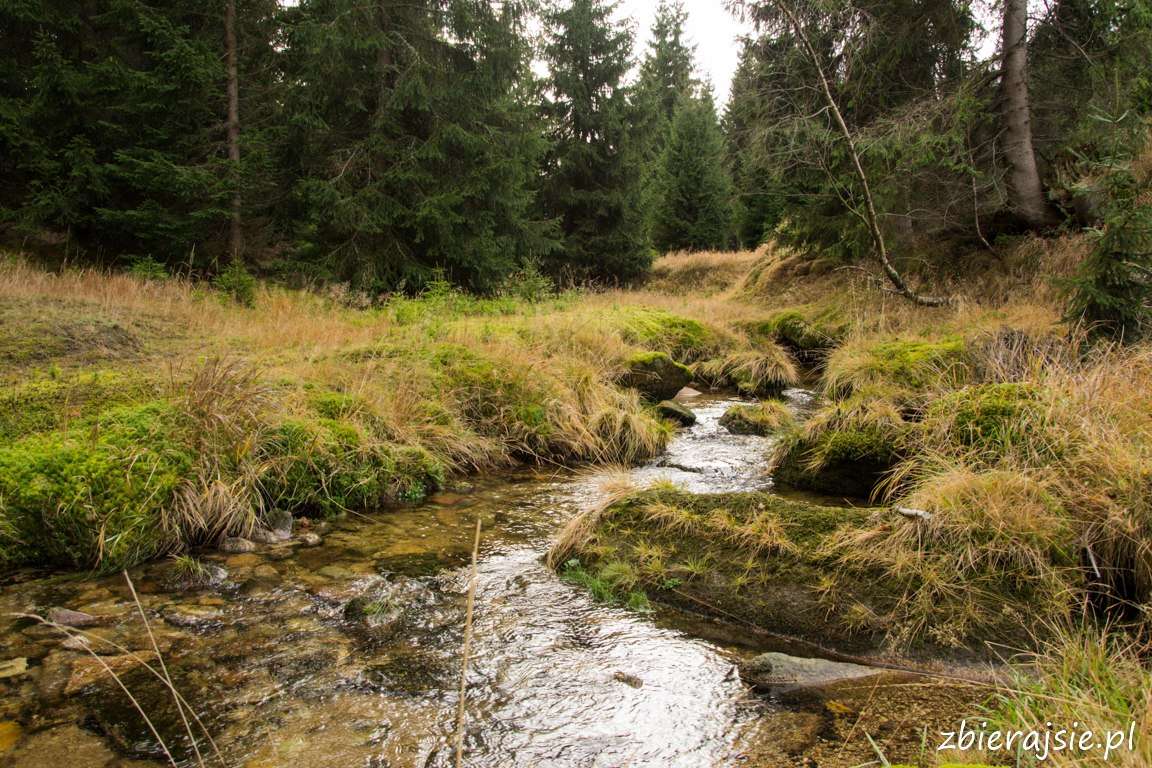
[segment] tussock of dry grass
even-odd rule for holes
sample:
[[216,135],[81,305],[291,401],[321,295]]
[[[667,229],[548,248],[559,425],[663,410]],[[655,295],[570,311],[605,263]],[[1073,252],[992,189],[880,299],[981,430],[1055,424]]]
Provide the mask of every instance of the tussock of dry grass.
[[647,290],[671,294],[710,295],[723,294],[736,288],[761,255],[758,251],[710,252],[676,252],[667,254],[656,260],[646,285]]

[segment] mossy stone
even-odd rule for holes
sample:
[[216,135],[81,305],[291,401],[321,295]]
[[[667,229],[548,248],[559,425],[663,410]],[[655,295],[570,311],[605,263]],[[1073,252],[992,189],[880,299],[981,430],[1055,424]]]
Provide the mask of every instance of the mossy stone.
[[[776,481],[793,487],[830,495],[866,498],[872,494],[876,486],[900,459],[893,435],[887,430],[876,427],[830,429],[813,438],[807,438],[795,433],[782,445],[781,458],[774,469],[773,476]],[[812,456],[820,456],[817,466],[813,466]]]
[[623,386],[635,389],[648,400],[655,402],[671,399],[690,382],[692,374],[690,369],[674,360],[667,353],[652,351],[634,353],[625,362],[627,370],[618,382]]
[[669,420],[684,426],[690,426],[696,423],[697,419],[696,415],[688,408],[682,404],[673,400],[663,400],[656,405],[655,409],[658,415],[665,419]]
[[719,420],[719,424],[733,434],[765,436],[794,425],[794,417],[784,404],[772,401],[756,404],[741,404],[733,406],[726,411]]

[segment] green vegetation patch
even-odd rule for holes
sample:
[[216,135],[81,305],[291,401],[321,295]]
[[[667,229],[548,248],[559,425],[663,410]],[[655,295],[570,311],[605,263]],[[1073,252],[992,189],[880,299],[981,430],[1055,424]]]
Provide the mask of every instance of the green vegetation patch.
[[746,329],[753,340],[760,341],[769,340],[779,342],[800,353],[815,353],[830,350],[839,344],[845,333],[845,325],[835,321],[828,312],[808,314],[795,310],[785,310],[774,314],[767,319],[747,324]]
[[960,338],[948,338],[938,341],[893,339],[881,341],[864,341],[845,344],[832,353],[827,364],[824,377],[825,391],[834,396],[844,397],[861,388],[885,388],[894,394],[900,392],[918,392],[937,387],[953,387],[965,384],[970,375],[970,358],[964,340]]
[[768,435],[783,430],[794,430],[796,422],[791,410],[780,401],[764,401],[756,404],[741,404],[733,406],[726,411],[719,420],[719,424],[733,434]]
[[927,409],[924,420],[926,429],[938,429],[954,445],[1003,452],[1012,444],[1028,437],[1029,428],[1042,414],[1041,390],[1036,386],[1022,383],[996,383],[969,386],[935,400]]
[[144,344],[139,331],[110,318],[84,315],[73,305],[13,300],[0,307],[0,372],[9,369],[26,374],[26,366],[54,362],[89,362],[133,358],[143,351]]
[[549,559],[571,580],[587,587],[600,599],[628,602],[635,591],[696,610],[714,607],[777,632],[783,632],[851,645],[870,642],[867,637],[875,628],[862,626],[853,616],[871,615],[892,598],[877,581],[856,579],[832,586],[836,571],[825,553],[825,544],[840,528],[860,526],[873,510],[825,507],[768,493],[691,494],[668,486],[658,486],[631,494],[573,523],[554,546]]
[[395,445],[374,440],[357,422],[319,417],[313,420],[288,419],[270,431],[261,450],[271,466],[261,483],[270,505],[298,514],[308,513],[330,516],[349,510],[368,510],[399,501],[416,501],[443,486],[445,467],[421,447]]
[[732,389],[751,397],[771,397],[779,394],[785,389],[798,383],[799,374],[792,356],[779,345],[772,342],[766,342],[756,349],[731,353],[725,356],[702,361],[695,364],[692,369],[694,377],[707,386],[714,389]]
[[709,356],[732,345],[731,340],[722,332],[701,322],[656,309],[632,308],[622,311],[622,336],[627,342],[649,349],[658,350],[681,362],[690,363]]
[[0,565],[45,564],[113,570],[162,554],[175,544],[175,532],[163,520],[176,491],[192,472],[193,456],[176,410],[168,403],[157,402],[106,411],[85,427],[31,436],[0,449]]
[[0,389],[0,443],[14,440],[27,435],[56,430],[86,420],[103,410],[139,399],[146,394],[148,387],[142,380],[116,371],[95,370],[73,375],[31,381]]
[[802,428],[796,428],[784,434],[772,457],[773,475],[777,481],[796,487],[833,495],[869,497],[883,478],[908,452],[910,441],[918,425],[907,423],[898,405],[879,391],[869,389],[858,391],[846,400],[828,402],[808,420]]
[[693,376],[693,370],[674,360],[669,354],[657,351],[643,351],[632,354],[624,360],[625,372],[618,381],[620,385],[635,389],[651,401],[659,401],[671,399],[690,382]]

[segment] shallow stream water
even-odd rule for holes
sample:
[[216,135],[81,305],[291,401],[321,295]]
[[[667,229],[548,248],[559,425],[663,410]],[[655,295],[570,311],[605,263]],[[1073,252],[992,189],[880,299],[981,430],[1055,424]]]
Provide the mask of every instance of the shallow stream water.
[[[735,662],[763,649],[800,652],[732,627],[665,609],[647,615],[593,601],[585,591],[561,581],[541,560],[558,527],[601,494],[595,475],[521,473],[438,495],[427,503],[371,516],[350,516],[325,529],[321,546],[278,545],[247,554],[203,557],[226,568],[228,581],[215,588],[187,592],[170,588],[171,564],[153,564],[132,573],[175,683],[200,713],[228,765],[267,768],[453,766],[453,734],[457,704],[468,564],[476,518],[482,521],[472,656],[467,688],[466,766],[853,766],[875,758],[864,731],[898,756],[918,746],[923,729],[969,703],[970,694],[893,676],[865,685],[837,686],[794,700],[756,696],[740,681]],[[0,678],[0,765],[102,767],[163,763],[166,758],[157,740],[126,698],[85,654],[62,646],[59,634],[25,620],[0,617],[0,659],[27,659],[28,671]],[[678,433],[664,456],[630,472],[638,483],[664,477],[699,493],[770,488],[772,480],[762,470],[770,439],[731,435],[716,422],[734,400],[702,395],[687,401],[699,423]],[[56,576],[17,580],[0,588],[0,615],[65,606],[106,618],[92,631],[134,650],[147,650],[147,636],[122,578],[86,580]],[[166,689],[142,669],[126,664],[121,675],[179,762],[195,766],[197,759]],[[344,608],[353,598],[366,598],[380,612],[369,621],[349,621]],[[809,395],[799,390],[787,393],[795,408],[804,409]]]

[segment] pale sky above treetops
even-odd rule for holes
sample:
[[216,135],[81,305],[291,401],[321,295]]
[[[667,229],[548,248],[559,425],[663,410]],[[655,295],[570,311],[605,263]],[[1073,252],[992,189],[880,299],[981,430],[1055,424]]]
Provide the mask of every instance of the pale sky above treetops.
[[[683,0],[688,16],[685,31],[689,43],[696,45],[697,76],[711,80],[718,106],[724,105],[728,97],[732,77],[737,67],[740,48],[739,37],[751,31],[751,25],[739,20],[726,10],[723,0]],[[636,23],[636,36],[635,57],[639,61],[646,49],[658,5],[657,0],[621,0],[619,12],[622,17],[631,17]]]

